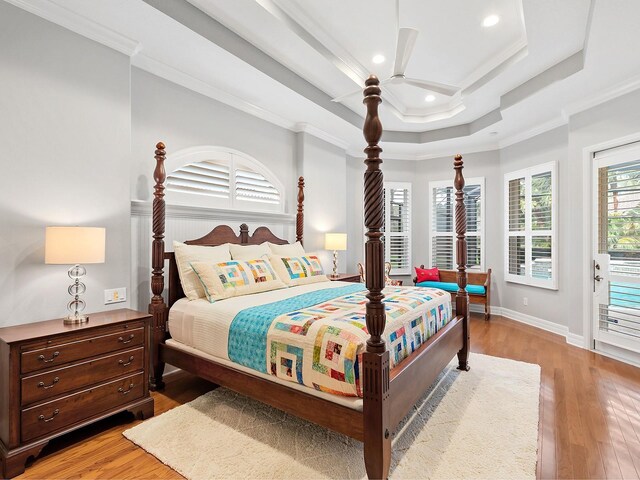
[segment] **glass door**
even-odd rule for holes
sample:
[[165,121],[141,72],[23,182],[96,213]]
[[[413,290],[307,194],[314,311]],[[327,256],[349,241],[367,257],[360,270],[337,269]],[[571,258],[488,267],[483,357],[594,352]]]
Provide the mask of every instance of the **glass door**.
[[640,147],[628,148],[595,156],[594,162],[594,209],[595,217],[594,228],[593,295],[593,308],[595,349],[598,349],[598,341],[640,354]]

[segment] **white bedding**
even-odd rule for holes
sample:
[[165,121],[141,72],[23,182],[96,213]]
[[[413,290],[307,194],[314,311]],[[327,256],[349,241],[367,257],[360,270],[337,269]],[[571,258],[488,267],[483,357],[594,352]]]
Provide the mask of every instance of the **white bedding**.
[[228,351],[228,339],[231,322],[240,311],[250,307],[282,300],[306,293],[331,288],[337,288],[350,285],[350,283],[337,281],[327,281],[238,297],[234,297],[219,301],[212,304],[206,299],[200,299],[191,301],[186,298],[179,299],[171,308],[169,314],[169,329],[172,339],[180,343],[221,359],[229,360]]

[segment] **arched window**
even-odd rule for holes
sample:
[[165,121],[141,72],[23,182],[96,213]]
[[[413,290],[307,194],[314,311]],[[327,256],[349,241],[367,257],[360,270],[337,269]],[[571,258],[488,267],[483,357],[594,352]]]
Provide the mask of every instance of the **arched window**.
[[214,208],[283,212],[285,203],[283,187],[273,173],[255,159],[239,151],[223,147],[202,146],[181,150],[167,157],[166,166],[168,173],[165,185],[168,192],[167,203]]

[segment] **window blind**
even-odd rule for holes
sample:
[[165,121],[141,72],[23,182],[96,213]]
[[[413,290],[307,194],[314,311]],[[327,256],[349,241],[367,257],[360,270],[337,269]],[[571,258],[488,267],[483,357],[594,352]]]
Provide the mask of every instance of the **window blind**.
[[170,197],[172,202],[193,206],[230,209],[237,208],[260,211],[284,211],[284,201],[280,186],[275,177],[268,175],[268,171],[255,160],[238,152],[212,147],[209,152],[206,147],[199,147],[191,154],[183,154],[180,158],[185,161],[185,165],[181,166],[167,175],[166,186],[167,190],[178,193]]
[[[431,197],[431,207],[430,222],[431,226],[430,245],[430,265],[443,269],[455,269],[455,190],[451,181],[430,183]],[[467,179],[467,184],[463,190],[465,194],[464,199],[467,216],[467,268],[479,270],[484,269],[483,256],[483,227],[482,220],[484,215],[483,210],[484,178]]]
[[384,183],[384,202],[385,234],[383,240],[385,248],[385,258],[392,266],[391,275],[407,275],[411,273],[411,185],[407,183]]
[[238,168],[235,172],[235,195],[237,199],[248,201],[276,204],[280,204],[280,194],[273,184],[267,180],[264,176],[258,173]]
[[505,233],[505,280],[515,282],[555,289],[557,284],[556,233],[556,212],[555,177],[556,166],[554,162],[505,174]]
[[218,164],[208,161],[202,161],[183,166],[179,168],[167,176],[166,187],[169,190],[178,192],[203,195],[221,198],[229,198],[230,192],[230,183],[229,166]]

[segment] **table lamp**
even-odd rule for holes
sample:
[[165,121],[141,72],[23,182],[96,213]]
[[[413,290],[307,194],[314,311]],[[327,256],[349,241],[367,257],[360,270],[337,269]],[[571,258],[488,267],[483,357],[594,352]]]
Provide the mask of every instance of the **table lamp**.
[[86,285],[79,280],[86,274],[86,269],[80,264],[95,263],[105,263],[105,228],[85,227],[47,227],[45,238],[45,264],[59,264],[74,265],[68,269],[68,275],[74,282],[68,288],[68,292],[73,298],[68,302],[67,307],[69,314],[64,320],[64,324],[80,324],[88,321],[88,316],[81,314],[87,304],[79,297],[86,292]]
[[333,272],[331,276],[333,278],[338,278],[337,269],[337,251],[343,251],[347,250],[347,233],[325,233],[325,250],[333,250]]

